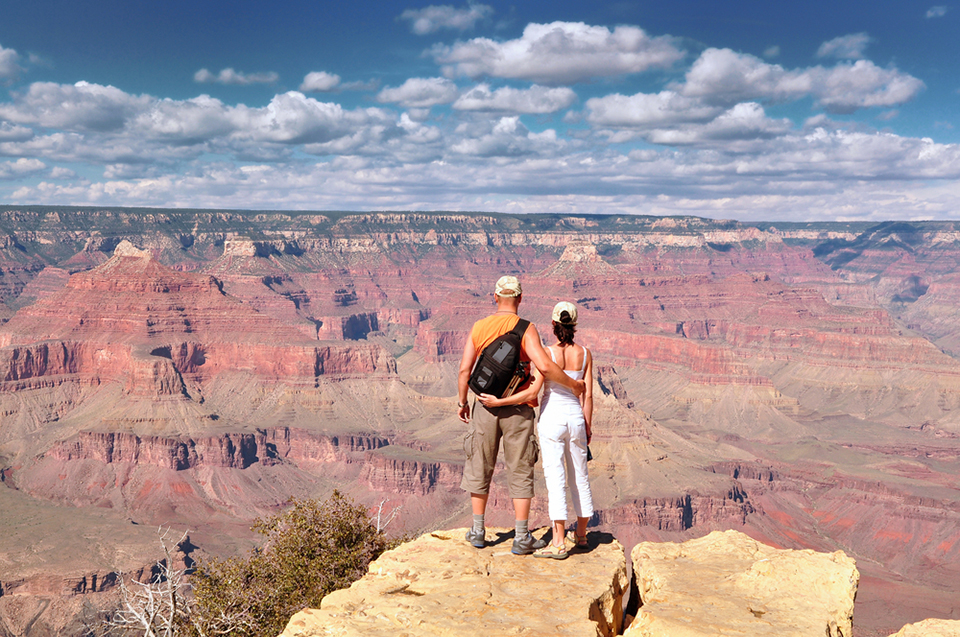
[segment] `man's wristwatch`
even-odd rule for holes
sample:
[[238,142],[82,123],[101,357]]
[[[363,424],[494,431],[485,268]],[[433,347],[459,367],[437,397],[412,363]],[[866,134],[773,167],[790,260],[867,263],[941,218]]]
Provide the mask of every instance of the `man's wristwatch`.
[[469,404],[466,402],[461,403],[458,399],[457,407],[458,405],[458,409],[461,409],[467,406]]

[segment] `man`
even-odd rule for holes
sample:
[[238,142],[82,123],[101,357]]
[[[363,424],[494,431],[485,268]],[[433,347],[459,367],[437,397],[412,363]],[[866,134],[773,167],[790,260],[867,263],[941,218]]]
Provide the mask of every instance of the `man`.
[[[465,537],[476,549],[485,547],[485,510],[499,445],[502,437],[510,493],[515,509],[516,532],[512,548],[514,554],[527,555],[544,546],[546,542],[535,540],[529,532],[528,522],[533,489],[534,466],[539,456],[534,424],[534,403],[490,408],[475,400],[472,412],[468,401],[468,383],[475,362],[480,352],[497,338],[513,330],[519,320],[518,307],[522,299],[522,287],[515,276],[503,276],[497,281],[495,289],[497,312],[475,323],[465,344],[458,376],[458,413],[460,420],[471,425],[464,447],[467,454],[461,487],[470,493],[474,524]],[[582,394],[585,386],[584,381],[576,381],[567,376],[545,351],[535,326],[531,323],[523,334],[521,346],[521,361],[531,361],[546,378],[567,386],[577,395]],[[525,384],[516,391],[526,389]]]

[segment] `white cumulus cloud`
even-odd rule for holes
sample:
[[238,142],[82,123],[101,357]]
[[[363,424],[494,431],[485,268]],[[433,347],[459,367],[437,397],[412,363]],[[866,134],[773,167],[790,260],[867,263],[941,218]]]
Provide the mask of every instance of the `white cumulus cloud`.
[[569,84],[601,77],[638,73],[656,68],[669,68],[685,54],[670,36],[649,37],[642,29],[631,26],[620,26],[611,31],[605,27],[569,22],[555,22],[548,24],[528,24],[520,39],[499,42],[485,38],[477,38],[450,46],[438,45],[431,50],[437,62],[443,65],[444,75],[476,78],[486,76],[527,80],[548,85]]
[[418,35],[426,35],[442,29],[460,30],[461,31],[473,28],[477,22],[493,14],[492,6],[481,4],[470,4],[464,8],[458,8],[448,5],[433,5],[418,9],[408,9],[401,14],[400,19],[410,22],[412,32]]
[[27,91],[14,93],[13,103],[0,103],[0,117],[14,123],[69,130],[90,131],[108,131],[122,128],[128,118],[147,109],[155,100],[147,96],[134,96],[112,86],[97,85],[81,81],[73,85],[65,85],[48,82],[39,82],[31,84]]
[[793,126],[789,119],[774,120],[767,117],[761,105],[751,102],[738,104],[706,124],[680,126],[672,129],[660,129],[652,131],[646,138],[651,142],[664,145],[688,145],[718,142],[728,142],[763,140],[781,136],[789,132]]
[[[232,155],[237,158],[276,161],[287,158],[292,146],[328,143],[340,139],[351,139],[355,145],[379,144],[381,140],[404,134],[393,114],[378,108],[345,109],[335,103],[321,102],[295,91],[277,95],[265,107],[230,106],[205,94],[188,100],[160,99],[147,95],[133,96],[117,88],[80,82],[73,86],[34,82],[26,92],[15,94],[12,102],[0,104],[0,145],[0,155],[23,157],[44,157],[54,161],[89,162],[100,164],[171,164],[194,159],[205,152]],[[40,135],[24,125],[53,130]]]
[[347,110],[335,103],[321,102],[294,91],[276,95],[265,108],[253,108],[243,105],[227,108],[226,117],[235,128],[230,138],[284,144],[302,144],[327,142],[354,134],[357,130],[373,126],[395,126],[395,117],[378,108]]
[[24,141],[30,139],[34,134],[32,129],[23,126],[13,125],[9,122],[3,121],[5,122],[0,122],[0,142],[7,141]]
[[229,114],[232,110],[219,100],[206,95],[202,95],[195,98],[181,101],[169,99],[157,100],[130,120],[128,124],[134,134],[142,138],[162,141],[180,145],[196,144],[229,135],[236,130],[236,126],[230,119]]
[[889,107],[902,104],[912,99],[926,86],[917,78],[894,69],[886,69],[878,67],[868,60],[859,60],[852,64],[842,64],[830,69],[813,68],[809,72],[813,79],[814,87],[812,92],[818,99],[818,103],[829,111],[837,113],[850,113],[860,108],[877,107]]
[[[954,183],[960,176],[960,145],[883,133],[853,132],[819,127],[803,133],[790,133],[748,146],[750,153],[723,146],[636,149],[627,155],[615,152],[597,153],[574,142],[563,142],[552,129],[534,135],[512,116],[492,122],[475,120],[457,127],[457,139],[438,146],[428,139],[417,145],[425,151],[396,160],[400,153],[341,156],[314,162],[272,162],[245,169],[228,162],[197,161],[186,170],[113,170],[101,180],[49,181],[3,188],[7,202],[24,203],[311,209],[446,210],[493,210],[513,212],[698,215],[717,218],[805,220],[832,219],[948,218],[956,215],[960,201]],[[729,129],[761,120],[761,111],[755,105],[734,110],[724,122]],[[416,133],[421,125],[404,120],[400,125]],[[396,136],[386,143],[403,143]]]
[[20,57],[14,49],[5,48],[0,44],[0,81],[8,82],[17,78],[23,69],[18,64]]
[[194,74],[194,81],[198,83],[217,83],[227,85],[238,85],[240,86],[261,83],[271,84],[277,81],[279,77],[277,73],[271,72],[252,73],[248,74],[236,71],[232,68],[226,68],[221,70],[218,74],[214,74],[205,68],[202,68]]
[[50,177],[53,179],[72,179],[77,177],[77,173],[75,171],[62,167],[58,166],[54,166],[50,172]]
[[488,84],[479,84],[459,97],[453,105],[454,110],[508,112],[530,114],[541,114],[552,113],[570,106],[576,99],[576,93],[568,87],[550,88],[534,85],[528,89],[501,88],[491,91]]
[[871,42],[871,38],[865,33],[856,33],[835,38],[826,42],[822,43],[817,52],[817,57],[827,57],[858,60],[864,58],[864,51],[867,45]]
[[719,107],[705,104],[701,100],[680,95],[672,91],[663,91],[658,94],[647,94],[641,93],[629,96],[617,94],[586,100],[587,121],[597,126],[646,128],[655,126],[659,127],[691,122],[707,122],[723,110]]
[[434,105],[451,103],[458,98],[459,91],[453,82],[445,78],[410,78],[398,87],[386,87],[379,92],[376,99],[382,103],[397,103],[404,107],[415,108],[427,108]]
[[943,17],[947,13],[948,7],[941,5],[936,5],[927,10],[926,14],[926,18],[934,18]]
[[25,175],[38,172],[47,168],[45,163],[37,159],[20,158],[15,161],[9,161],[0,163],[0,179],[13,179],[21,177]]
[[327,73],[319,70],[319,72],[311,72],[306,75],[299,89],[302,92],[326,92],[335,89],[340,83],[341,79],[339,75]]
[[501,117],[486,130],[470,130],[471,126],[463,125],[458,130],[462,136],[461,140],[451,146],[450,151],[455,154],[477,157],[495,158],[548,155],[562,145],[552,128],[539,133],[530,132],[521,122],[519,116]]
[[682,95],[702,98],[712,103],[731,104],[757,98],[764,98],[776,101],[786,101],[796,99],[809,93],[812,87],[809,78],[801,73],[786,71],[782,66],[765,62],[751,55],[738,53],[731,50],[710,48],[704,51],[687,72],[683,83],[676,87]]
[[768,63],[754,56],[735,52],[728,49],[706,49],[686,74],[685,81],[671,87],[682,95],[700,98],[710,104],[731,105],[742,101],[765,100],[776,102],[793,101],[810,95],[817,99],[818,104],[832,112],[851,112],[859,108],[896,106],[912,99],[924,88],[924,82],[894,68],[882,69],[868,60],[859,60],[853,63],[842,63],[830,69],[820,66],[796,70],[786,70],[782,66]]

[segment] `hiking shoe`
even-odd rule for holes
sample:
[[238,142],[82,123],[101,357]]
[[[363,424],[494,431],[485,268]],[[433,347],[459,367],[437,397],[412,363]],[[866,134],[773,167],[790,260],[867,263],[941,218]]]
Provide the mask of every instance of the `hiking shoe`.
[[481,549],[485,547],[485,530],[475,532],[471,529],[466,532],[465,538],[474,548]]
[[548,558],[561,560],[566,559],[569,555],[565,544],[558,546],[551,543],[546,546],[538,550],[533,553],[534,557],[539,558]]
[[517,555],[527,555],[532,553],[536,550],[545,547],[548,543],[542,539],[536,539],[532,534],[527,533],[525,537],[515,538],[513,542],[511,552]]

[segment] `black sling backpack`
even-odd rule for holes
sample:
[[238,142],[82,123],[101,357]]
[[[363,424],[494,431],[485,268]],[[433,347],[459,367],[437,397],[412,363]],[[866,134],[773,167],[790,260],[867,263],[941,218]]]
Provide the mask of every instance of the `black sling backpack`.
[[497,397],[507,397],[530,375],[528,365],[521,365],[520,357],[522,338],[529,324],[528,320],[520,319],[514,328],[496,339],[482,351],[471,374],[468,385],[475,394],[487,393]]

